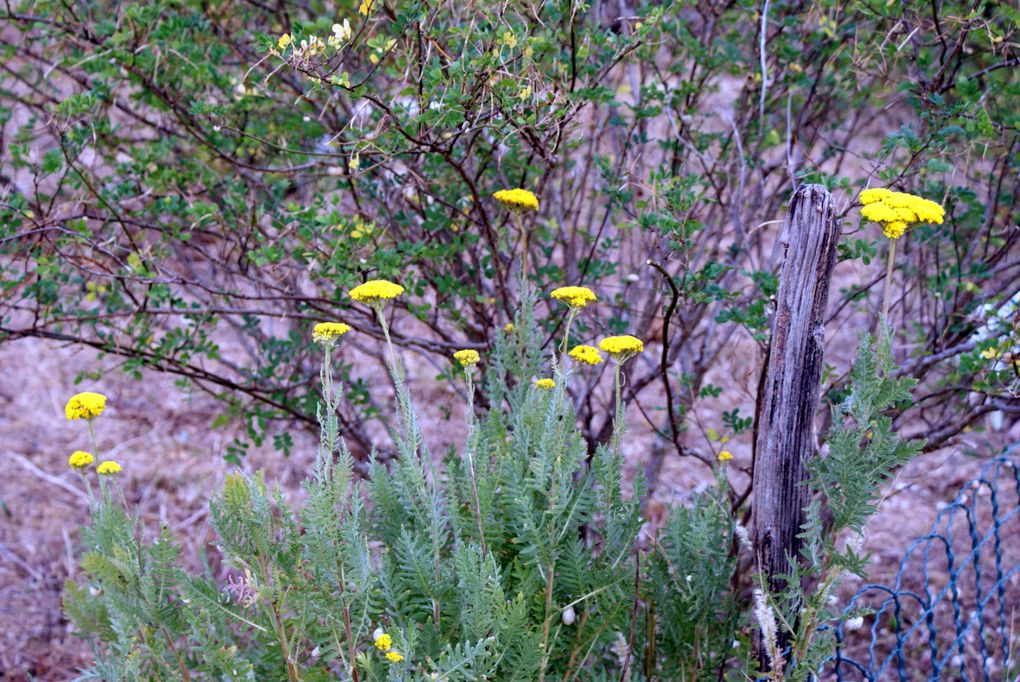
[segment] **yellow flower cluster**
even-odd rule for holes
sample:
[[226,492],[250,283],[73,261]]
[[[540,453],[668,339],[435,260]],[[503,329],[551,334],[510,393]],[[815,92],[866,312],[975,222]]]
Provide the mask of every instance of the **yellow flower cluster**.
[[534,387],[541,389],[551,389],[555,388],[555,383],[554,379],[550,378],[543,378],[537,379],[534,383]]
[[508,322],[504,327],[504,332],[508,334],[512,334],[514,332],[516,328],[513,322]]
[[121,465],[115,461],[109,460],[110,461],[105,461],[98,465],[97,470],[100,475],[114,475],[122,471]]
[[518,188],[498,191],[492,195],[496,200],[514,210],[521,211],[534,211],[539,209],[539,201],[535,194],[527,190]]
[[[82,392],[74,395],[69,399],[65,407],[65,414],[68,420],[76,420],[83,419],[90,420],[102,414],[105,408],[107,399],[105,395],[93,392]],[[95,456],[87,451],[76,450],[68,458],[68,466],[77,471],[81,471],[88,467],[95,462]],[[121,465],[114,461],[104,461],[98,465],[97,472],[101,475],[114,475],[122,471]]]
[[720,463],[729,461],[733,459],[733,455],[727,450],[722,450],[718,455],[717,459]]
[[943,207],[936,202],[907,193],[897,192],[884,188],[871,188],[863,191],[859,197],[863,205],[861,215],[866,219],[882,225],[885,236],[892,240],[899,239],[910,225],[922,222],[942,225],[945,212]]
[[628,335],[622,335],[620,336],[613,336],[602,339],[599,343],[599,348],[603,351],[611,355],[614,361],[621,363],[644,350],[643,342],[635,337]]
[[480,356],[477,350],[469,349],[464,349],[455,352],[453,356],[463,367],[468,368],[479,363],[480,361]]
[[315,342],[324,345],[330,345],[343,335],[350,331],[351,327],[347,324],[336,322],[323,322],[316,324],[313,328],[312,338]]
[[106,396],[102,394],[93,392],[81,392],[71,397],[65,407],[65,415],[68,420],[91,419],[98,416],[104,411],[106,403]]
[[350,297],[356,301],[372,305],[377,305],[395,298],[404,292],[404,287],[387,280],[370,280],[356,287],[349,292]]
[[576,345],[569,353],[570,357],[577,361],[591,365],[598,365],[604,360],[599,352],[595,347],[588,345]]
[[89,466],[94,462],[94,458],[92,454],[84,451],[79,450],[72,453],[68,461],[69,466],[73,469],[77,470],[81,470]]
[[597,300],[596,295],[588,287],[574,286],[566,286],[555,289],[550,293],[551,297],[565,303],[572,308],[578,309],[582,308],[589,303]]
[[384,652],[386,659],[392,663],[397,663],[405,659],[399,652],[391,650],[392,642],[392,638],[389,634],[382,632],[380,628],[376,633],[374,645],[380,652]]

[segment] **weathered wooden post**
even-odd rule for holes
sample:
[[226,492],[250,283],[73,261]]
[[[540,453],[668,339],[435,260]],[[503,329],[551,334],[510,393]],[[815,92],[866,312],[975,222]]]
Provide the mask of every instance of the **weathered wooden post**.
[[820,399],[820,376],[823,359],[823,327],[832,270],[835,260],[838,232],[829,191],[819,185],[805,185],[794,193],[780,239],[785,252],[781,272],[769,349],[759,390],[755,430],[753,484],[754,545],[758,570],[767,576],[771,591],[781,590],[786,585],[779,575],[790,573],[789,557],[797,557],[800,548],[798,538],[803,519],[805,462],[815,450],[814,419]]

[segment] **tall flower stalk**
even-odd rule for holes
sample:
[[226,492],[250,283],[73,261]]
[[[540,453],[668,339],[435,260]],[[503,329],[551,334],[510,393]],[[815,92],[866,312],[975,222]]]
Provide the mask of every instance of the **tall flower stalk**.
[[535,194],[528,190],[517,188],[500,190],[492,194],[495,199],[510,210],[512,222],[520,235],[523,247],[521,262],[521,288],[522,294],[527,290],[528,284],[527,268],[528,248],[528,233],[523,220],[523,213],[539,210],[540,203]]
[[475,440],[477,432],[474,413],[474,397],[473,370],[480,360],[479,354],[476,350],[467,349],[454,352],[454,359],[459,362],[463,369],[467,387],[468,408],[466,417],[468,428],[468,437],[465,449],[465,457],[468,465],[475,518],[481,547],[483,555],[487,554],[487,547],[479,495],[477,485],[477,477],[474,460]]
[[609,355],[614,364],[615,407],[612,446],[616,454],[620,455],[620,442],[625,424],[622,401],[622,384],[623,380],[622,367],[623,363],[640,353],[644,350],[643,342],[635,337],[628,335],[606,337],[599,342],[599,348]]
[[400,384],[402,376],[386,319],[383,311],[388,302],[400,296],[404,291],[404,287],[387,280],[370,280],[351,290],[349,294],[353,300],[364,303],[374,310],[383,332],[388,351],[390,368],[395,382]]
[[561,345],[561,369],[565,373],[567,365],[568,351],[571,328],[574,320],[580,311],[587,305],[596,301],[597,297],[589,288],[580,286],[565,286],[553,290],[550,295],[554,299],[562,302],[568,306],[568,315],[565,325],[563,339]]

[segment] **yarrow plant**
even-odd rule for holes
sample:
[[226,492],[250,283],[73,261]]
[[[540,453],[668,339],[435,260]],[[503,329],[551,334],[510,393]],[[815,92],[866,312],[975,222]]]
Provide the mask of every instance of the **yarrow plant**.
[[572,324],[579,311],[587,305],[597,300],[596,294],[586,287],[576,286],[567,286],[554,289],[550,295],[553,299],[566,303],[569,308],[567,319],[564,329],[562,345],[562,352],[565,362]]
[[[391,346],[390,375],[397,398],[393,430],[398,454],[392,462],[369,461],[366,481],[359,481],[337,420],[343,392],[333,376],[333,359],[352,330],[342,323],[320,323],[311,329],[311,341],[321,347],[318,454],[304,484],[304,505],[297,510],[259,474],[232,473],[209,509],[226,577],[207,568],[195,575],[180,567],[178,546],[167,529],[152,533],[112,492],[120,465],[110,460],[99,464],[100,494],[91,498],[91,524],[81,530],[85,548],[80,581],[66,584],[65,607],[76,628],[93,646],[94,661],[84,675],[94,679],[350,680],[359,682],[499,679],[544,680],[617,679],[717,679],[724,674],[758,675],[747,634],[754,617],[775,643],[784,635],[796,642],[790,652],[769,648],[773,679],[804,679],[800,671],[817,669],[829,640],[817,635],[819,623],[838,618],[824,608],[842,573],[861,568],[861,558],[837,545],[834,532],[862,527],[884,476],[918,449],[895,441],[880,410],[908,395],[909,381],[893,378],[886,350],[876,363],[863,345],[851,395],[831,434],[832,455],[811,465],[813,499],[804,536],[820,590],[799,596],[808,609],[801,620],[780,618],[782,597],[757,590],[753,609],[730,584],[751,554],[746,531],[735,521],[724,465],[733,457],[726,449],[718,454],[714,486],[671,510],[661,527],[642,530],[640,477],[625,495],[621,441],[626,425],[619,397],[621,367],[645,348],[636,336],[611,336],[598,342],[616,369],[617,408],[610,443],[587,444],[580,436],[568,392],[572,368],[533,349],[538,329],[528,296],[513,334],[497,333],[480,389],[486,408],[476,407],[474,380],[481,353],[469,348],[453,354],[468,384],[465,440],[438,464],[425,445],[405,379]],[[350,294],[374,306],[385,329],[382,307],[403,290],[385,282]],[[582,364],[602,363],[598,348],[581,345],[568,354]],[[89,453],[75,452],[68,464],[82,474],[95,461]],[[835,512],[835,530],[821,526],[821,499]]]
[[531,191],[519,188],[499,190],[493,194],[493,198],[501,204],[510,209],[515,224],[517,228],[522,242],[521,255],[521,281],[522,295],[527,291],[528,232],[522,220],[522,213],[537,211],[540,205],[537,196]]
[[861,217],[882,225],[884,235],[890,240],[882,306],[882,317],[888,319],[890,291],[896,243],[909,227],[919,223],[942,224],[945,216],[945,209],[938,203],[912,194],[894,191],[884,188],[870,188],[861,192],[860,199],[862,204]]
[[[605,338],[599,341],[598,348],[607,353],[613,361],[615,397],[615,408],[616,420],[618,424],[623,424],[622,381],[622,366],[626,361],[644,351],[644,345],[642,341],[631,335],[620,335]],[[620,428],[615,428],[613,434],[614,445],[618,450],[621,435]]]
[[[467,435],[461,454],[448,456],[440,473],[424,444],[402,371],[391,354],[391,376],[397,395],[397,459],[388,465],[372,461],[367,485],[355,482],[353,461],[339,431],[337,414],[342,392],[334,380],[331,359],[347,329],[315,326],[311,339],[322,347],[319,454],[306,484],[306,507],[297,513],[258,476],[231,475],[209,515],[232,577],[220,585],[209,575],[189,576],[175,566],[176,546],[165,530],[154,543],[136,543],[148,533],[110,496],[102,498],[84,535],[92,549],[83,562],[85,584],[68,586],[67,611],[96,648],[93,674],[104,679],[138,679],[154,676],[305,680],[329,677],[365,681],[427,679],[580,679],[609,660],[630,623],[640,496],[624,497],[620,456],[602,444],[591,458],[574,425],[574,413],[565,393],[555,390],[565,368],[552,361],[553,376],[526,382],[523,377],[540,376],[549,361],[529,348],[538,331],[531,311],[518,315],[521,335],[499,335],[483,389],[491,410],[475,413],[472,370],[482,357],[474,348],[454,354],[468,383]],[[377,305],[400,294],[395,287],[377,284],[350,292],[353,299]],[[138,639],[132,633],[158,623],[154,637]],[[127,552],[138,558],[123,565],[117,558]],[[515,377],[504,369],[522,363]]]
[[317,343],[324,345],[330,345],[334,343],[343,335],[347,333],[351,330],[350,326],[346,324],[337,322],[325,322],[317,323],[313,328],[313,340]]

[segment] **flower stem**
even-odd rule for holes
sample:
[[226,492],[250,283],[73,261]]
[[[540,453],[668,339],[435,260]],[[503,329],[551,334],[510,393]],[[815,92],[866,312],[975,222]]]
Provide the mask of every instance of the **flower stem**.
[[891,284],[897,239],[891,239],[890,248],[888,254],[886,277],[884,287],[882,314],[883,319],[888,319]]
[[93,423],[93,418],[87,418],[87,425],[89,433],[91,448],[92,446],[92,454],[98,462],[100,455]]
[[523,247],[521,261],[521,291],[522,299],[527,290],[528,284],[527,268],[528,252],[528,236],[519,210],[512,210],[513,221],[521,235]]
[[395,382],[400,375],[396,357],[392,341],[386,320],[381,307],[376,307],[376,313],[383,331],[388,350],[391,371]]
[[474,387],[470,369],[466,368],[465,372],[468,392],[468,420],[469,432],[466,447],[466,453],[471,481],[472,493],[476,520],[483,557],[487,554],[487,548],[478,493],[473,455],[473,441],[476,429],[473,408]]
[[614,373],[615,385],[615,406],[613,430],[612,443],[612,448],[618,455],[620,450],[620,437],[623,420],[622,407],[621,372],[622,361],[614,361],[615,369]]
[[568,350],[571,327],[577,312],[576,308],[572,307],[570,309],[565,327],[561,351],[563,358],[562,365],[565,370],[567,364]]

